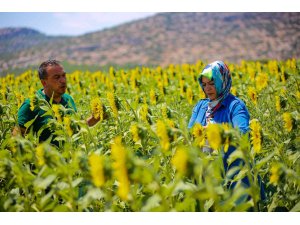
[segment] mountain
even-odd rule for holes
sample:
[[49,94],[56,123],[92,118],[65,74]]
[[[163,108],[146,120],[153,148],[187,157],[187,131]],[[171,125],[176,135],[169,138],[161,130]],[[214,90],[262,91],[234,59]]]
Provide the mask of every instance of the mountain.
[[293,57],[300,58],[300,13],[277,13],[270,12],[266,13],[160,13],[150,17],[100,31],[73,37],[50,37],[33,30],[24,28],[16,29],[0,29],[0,71],[9,68],[24,67],[30,65],[38,65],[42,61],[50,57],[74,64],[97,65],[101,66],[108,65],[159,65],[163,66],[173,63],[193,63],[200,59],[207,61],[219,59],[231,62],[238,62],[242,60],[255,60],[272,59],[283,60]]
[[55,38],[53,38],[49,37],[35,30],[27,28],[9,28],[5,29],[0,29],[0,52],[3,53],[9,53],[22,50],[50,41]]

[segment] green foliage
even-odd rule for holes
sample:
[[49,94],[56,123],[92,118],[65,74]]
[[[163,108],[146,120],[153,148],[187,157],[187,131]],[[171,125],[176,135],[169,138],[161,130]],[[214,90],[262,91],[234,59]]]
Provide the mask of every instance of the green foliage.
[[[68,74],[68,93],[73,96],[78,108],[78,114],[67,115],[71,121],[70,125],[57,121],[51,105],[39,103],[52,118],[49,122],[59,143],[58,147],[51,145],[49,141],[38,143],[36,135],[31,131],[24,137],[11,135],[11,131],[17,123],[17,111],[24,99],[40,86],[36,76],[32,76],[33,71],[27,71],[19,76],[9,75],[1,79],[2,89],[0,96],[0,211],[252,211],[299,211],[300,176],[299,129],[299,68],[293,59],[285,62],[269,61],[265,63],[243,62],[239,65],[229,64],[233,77],[235,94],[244,100],[251,114],[251,119],[256,119],[261,127],[258,137],[261,142],[261,148],[254,148],[253,135],[253,127],[249,135],[242,135],[235,129],[220,126],[222,144],[219,151],[215,151],[210,154],[203,153],[194,136],[187,126],[193,107],[199,99],[205,97],[200,89],[196,78],[204,65],[201,61],[194,65],[171,65],[166,68],[155,68],[139,67],[127,70],[111,68],[106,72],[102,71],[91,72],[78,70]],[[88,127],[85,120],[91,113],[90,101],[98,97],[104,106],[105,119],[92,127]],[[225,174],[222,158],[226,138],[236,149],[229,159],[228,165],[237,159],[242,159],[246,164],[231,169]],[[260,200],[258,177],[263,179],[267,197],[264,201]],[[267,75],[267,86],[257,81],[263,72]],[[290,126],[283,118],[283,113],[290,113],[292,119]],[[254,95],[248,94],[251,86],[256,91],[257,99],[252,99]],[[245,186],[241,180],[248,176],[250,187]],[[107,93],[113,93],[113,104]],[[279,109],[275,99],[281,99]],[[116,137],[121,137],[122,143],[117,142]],[[190,86],[193,97],[187,91]],[[61,109],[62,116],[68,114]],[[234,181],[236,185],[229,189]]]

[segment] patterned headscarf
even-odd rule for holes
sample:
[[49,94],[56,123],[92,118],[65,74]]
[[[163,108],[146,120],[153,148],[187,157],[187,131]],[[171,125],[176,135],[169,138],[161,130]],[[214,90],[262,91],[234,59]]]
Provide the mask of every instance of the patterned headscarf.
[[207,122],[209,122],[217,108],[218,108],[223,100],[230,92],[231,85],[232,83],[230,71],[225,63],[221,61],[215,61],[215,62],[208,64],[203,70],[200,75],[198,79],[200,85],[203,91],[204,91],[204,89],[202,83],[202,76],[206,76],[209,80],[213,80],[217,93],[217,99],[212,101],[211,99],[208,104],[208,109],[206,113]]

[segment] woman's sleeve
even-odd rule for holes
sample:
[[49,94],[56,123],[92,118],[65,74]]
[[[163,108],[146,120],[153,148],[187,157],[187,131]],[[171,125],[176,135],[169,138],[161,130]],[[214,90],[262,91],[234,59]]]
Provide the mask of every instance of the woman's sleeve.
[[193,109],[191,117],[189,121],[188,127],[189,129],[192,128],[197,118],[197,117],[199,110],[200,105],[201,105],[199,101]]
[[241,101],[237,102],[236,102],[232,108],[231,118],[233,126],[233,127],[237,127],[242,131],[240,132],[245,133],[249,131],[249,124],[250,116],[245,104]]

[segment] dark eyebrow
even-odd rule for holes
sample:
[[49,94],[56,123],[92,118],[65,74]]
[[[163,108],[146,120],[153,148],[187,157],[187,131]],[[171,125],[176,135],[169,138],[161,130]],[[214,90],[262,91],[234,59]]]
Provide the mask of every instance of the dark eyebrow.
[[213,82],[214,84],[214,82],[215,81],[211,80],[207,82],[201,82],[204,84],[209,84]]
[[54,74],[54,76],[61,76],[66,75],[66,72],[61,73],[63,74]]

